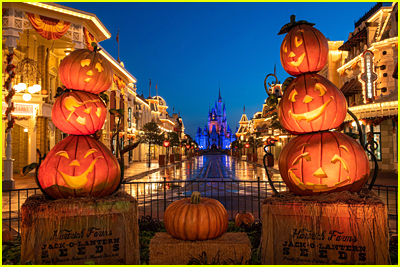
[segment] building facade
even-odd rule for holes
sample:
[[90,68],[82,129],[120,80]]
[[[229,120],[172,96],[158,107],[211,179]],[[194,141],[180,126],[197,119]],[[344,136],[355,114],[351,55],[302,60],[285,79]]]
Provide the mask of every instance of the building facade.
[[208,121],[203,131],[199,126],[197,131],[195,140],[199,146],[199,150],[210,149],[229,149],[232,142],[236,140],[236,136],[232,132],[228,124],[227,125],[226,110],[225,103],[222,102],[221,94],[219,89],[219,95],[218,100],[215,104],[215,107],[210,110],[208,114]]
[[[42,155],[46,154],[59,142],[68,135],[55,127],[51,118],[51,112],[55,99],[57,88],[62,86],[58,73],[58,69],[62,59],[75,49],[88,49],[93,40],[101,48],[101,42],[110,38],[111,34],[98,18],[94,14],[53,3],[26,2],[3,3],[2,66],[2,85],[10,76],[6,71],[7,67],[6,60],[9,55],[13,54],[12,63],[15,67],[15,76],[8,89],[3,86],[2,100],[3,117],[2,126],[5,131],[11,118],[5,115],[10,100],[15,109],[10,114],[15,121],[14,127],[6,132],[2,130],[3,171],[3,188],[13,188],[13,173],[20,173],[22,167],[34,162],[38,162],[37,149],[41,151]],[[111,64],[114,74],[112,86],[105,92],[109,99],[108,108],[124,109],[124,119],[121,125],[118,141],[123,145],[131,144],[139,134],[143,125],[152,120],[160,120],[160,127],[171,130],[177,123],[167,115],[165,102],[159,105],[159,111],[152,110],[149,101],[141,98],[136,92],[136,78],[126,69],[121,61],[115,59],[104,48],[98,52]],[[116,117],[108,112],[106,121],[102,129],[100,139],[107,147],[111,148],[111,136],[116,127]],[[125,154],[124,161],[126,165],[135,160],[145,160],[143,147]],[[5,97],[20,83],[25,83],[27,87],[38,84],[42,90],[36,91],[16,90],[11,100]],[[26,70],[27,63],[31,68]],[[114,147],[117,139],[113,139]],[[114,151],[114,155],[118,156],[118,152]]]

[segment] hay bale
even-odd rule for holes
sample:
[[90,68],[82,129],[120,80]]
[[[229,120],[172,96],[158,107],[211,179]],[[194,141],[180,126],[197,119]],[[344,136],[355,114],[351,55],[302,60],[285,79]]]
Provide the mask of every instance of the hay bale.
[[261,250],[262,264],[268,265],[273,264],[383,264],[389,264],[388,249],[388,238],[387,209],[382,200],[374,192],[364,189],[357,193],[341,192],[316,196],[298,197],[289,192],[284,192],[281,197],[269,197],[262,204],[262,215],[263,227],[261,243]]
[[235,264],[239,263],[244,264],[250,260],[251,256],[251,243],[246,233],[226,233],[216,239],[201,241],[186,241],[173,238],[169,233],[158,232],[151,241],[149,248],[150,254],[149,265],[173,265],[177,264],[182,265],[186,265],[191,261],[195,264]]
[[92,260],[96,264],[140,264],[139,244],[138,209],[136,199],[122,190],[112,195],[102,198],[96,198],[90,197],[62,199],[52,201],[47,199],[42,195],[35,195],[28,198],[22,206],[21,257],[22,262],[31,261],[35,264],[83,264]]

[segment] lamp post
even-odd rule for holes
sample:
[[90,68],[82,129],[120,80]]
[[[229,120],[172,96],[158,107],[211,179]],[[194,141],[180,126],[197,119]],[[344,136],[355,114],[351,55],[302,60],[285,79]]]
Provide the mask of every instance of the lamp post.
[[167,149],[166,158],[166,164],[169,160],[169,151],[170,141],[168,139],[168,134],[166,131],[164,135],[165,139],[163,143],[163,146]]

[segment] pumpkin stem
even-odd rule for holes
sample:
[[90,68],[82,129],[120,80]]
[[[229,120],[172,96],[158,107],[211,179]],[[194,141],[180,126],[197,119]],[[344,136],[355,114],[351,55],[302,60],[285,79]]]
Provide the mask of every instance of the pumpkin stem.
[[291,15],[290,17],[290,21],[291,23],[295,23],[296,22],[295,19],[295,15]]
[[197,191],[193,191],[195,192],[192,192],[190,203],[191,204],[197,204],[201,203],[201,193]]
[[245,214],[247,212],[244,210],[243,209],[242,214]]

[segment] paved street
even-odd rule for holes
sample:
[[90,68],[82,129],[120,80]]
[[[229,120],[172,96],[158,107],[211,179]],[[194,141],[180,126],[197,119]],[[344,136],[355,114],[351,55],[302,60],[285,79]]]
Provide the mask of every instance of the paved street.
[[[210,197],[218,199],[226,208],[231,220],[241,210],[251,211],[259,219],[259,206],[261,201],[273,193],[267,182],[267,176],[261,160],[255,163],[216,153],[190,158],[184,157],[182,162],[175,163],[160,167],[157,161],[153,160],[150,167],[144,162],[134,162],[125,172],[125,179],[124,190],[138,198],[141,215],[150,215],[163,219],[163,209],[174,201],[189,196],[194,191],[200,191],[203,197]],[[27,196],[41,192],[30,188],[37,188],[33,177],[25,177],[15,176],[17,189],[27,189],[19,192],[3,192],[3,228],[8,226],[10,222],[9,212],[11,209],[11,225],[18,230],[20,221],[17,220],[19,212],[19,203],[23,203]],[[381,187],[379,192],[384,202],[389,203],[389,214],[395,214],[397,207],[397,192],[395,188]],[[385,185],[397,185],[397,174],[380,172],[376,184]],[[273,181],[281,181],[277,165],[269,169],[269,173]],[[276,183],[278,191],[287,189],[283,183]],[[395,217],[391,216],[391,228],[395,228]],[[164,191],[164,176],[166,182]],[[260,183],[257,182],[260,176]],[[376,192],[379,187],[375,187]]]

